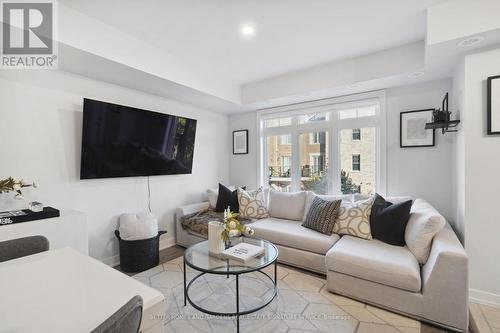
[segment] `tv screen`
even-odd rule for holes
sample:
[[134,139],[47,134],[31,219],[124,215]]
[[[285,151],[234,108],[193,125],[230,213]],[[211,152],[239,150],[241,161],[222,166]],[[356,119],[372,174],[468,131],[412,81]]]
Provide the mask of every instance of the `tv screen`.
[[81,166],[80,179],[87,179],[159,175],[180,174],[190,174],[192,170],[196,127],[197,121],[192,119],[88,99],[84,99]]

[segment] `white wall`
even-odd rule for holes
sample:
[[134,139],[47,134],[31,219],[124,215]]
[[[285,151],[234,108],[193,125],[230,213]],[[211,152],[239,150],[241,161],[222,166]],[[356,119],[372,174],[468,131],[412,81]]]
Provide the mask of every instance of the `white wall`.
[[[442,135],[436,131],[436,147],[403,149],[399,148],[399,112],[436,107],[441,106],[441,100],[446,92],[451,92],[452,87],[451,80],[441,80],[420,84],[387,89],[387,101],[387,195],[410,195],[424,198],[429,201],[449,219],[453,216],[451,188],[452,176],[451,170],[452,164],[453,134]],[[248,155],[230,155],[230,183],[252,187],[257,186],[257,141],[256,112],[230,116],[229,126],[231,131],[239,129],[249,129],[249,139],[250,143]]]
[[471,298],[493,303],[500,307],[500,266],[498,258],[500,251],[500,217],[496,209],[499,204],[500,172],[500,137],[486,135],[486,100],[486,81],[489,76],[500,75],[500,48],[479,53],[465,56],[464,95],[464,142],[465,198],[464,203],[465,207],[461,207],[465,213],[465,244],[469,259]]
[[193,173],[189,175],[151,176],[152,199],[152,209],[160,221],[160,228],[168,230],[167,237],[174,237],[174,209],[180,205],[202,201],[207,188],[216,186],[219,181],[224,182],[228,181],[228,153],[230,149],[227,139],[228,120],[225,116],[155,96],[62,72],[44,71],[0,71],[0,179],[10,175],[38,181],[41,187],[27,192],[27,200],[34,199],[61,209],[77,209],[87,213],[89,232],[89,249],[92,256],[110,263],[117,259],[117,242],[113,234],[120,213],[145,211],[147,207],[147,181],[145,177],[123,178],[79,181],[83,97],[85,97],[198,119],[195,147]]
[[453,218],[452,175],[452,155],[455,133],[442,134],[437,129],[435,135],[435,147],[413,148],[400,148],[400,112],[407,111],[441,107],[441,102],[446,92],[452,93],[452,85],[451,80],[440,80],[419,84],[387,89],[386,99],[387,111],[387,195],[408,195],[423,198],[435,206],[451,223]]

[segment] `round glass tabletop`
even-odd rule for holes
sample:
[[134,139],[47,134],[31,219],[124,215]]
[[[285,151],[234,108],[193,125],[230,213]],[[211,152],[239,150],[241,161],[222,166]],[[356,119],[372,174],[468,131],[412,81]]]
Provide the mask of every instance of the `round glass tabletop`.
[[191,267],[199,271],[215,274],[237,274],[259,270],[275,262],[278,256],[278,249],[271,243],[265,240],[255,238],[241,237],[231,238],[231,244],[235,245],[242,242],[258,246],[264,248],[264,252],[261,256],[250,259],[245,262],[225,258],[219,255],[211,254],[208,249],[208,241],[204,241],[191,246],[185,251],[184,258],[186,264]]

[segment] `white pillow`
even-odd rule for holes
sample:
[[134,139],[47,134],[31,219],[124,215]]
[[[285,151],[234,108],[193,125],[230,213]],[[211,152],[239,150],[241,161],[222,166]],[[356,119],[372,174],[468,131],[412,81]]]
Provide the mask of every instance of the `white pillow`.
[[293,220],[300,221],[303,219],[305,203],[307,194],[308,193],[304,191],[300,192],[282,192],[276,191],[271,189],[269,193],[269,202],[268,206],[269,214],[272,217]]
[[304,223],[311,206],[314,199],[317,196],[322,199],[328,201],[342,200],[343,201],[352,202],[353,196],[352,194],[330,195],[318,195],[311,191],[307,191],[306,200],[305,202],[304,213],[302,220]]
[[136,240],[152,238],[157,236],[158,232],[158,222],[156,218],[153,214],[149,213],[142,213],[138,214],[121,214],[119,221],[119,226],[120,238],[124,240]]
[[409,249],[420,264],[425,264],[429,256],[434,236],[445,226],[446,222],[445,218],[433,207],[429,203],[422,199],[416,199],[412,206],[409,220],[405,232],[405,241]]
[[[212,209],[216,207],[218,196],[218,187],[216,188],[208,189],[207,191],[207,195],[210,206]],[[225,186],[232,191],[233,191],[237,188],[234,186]]]

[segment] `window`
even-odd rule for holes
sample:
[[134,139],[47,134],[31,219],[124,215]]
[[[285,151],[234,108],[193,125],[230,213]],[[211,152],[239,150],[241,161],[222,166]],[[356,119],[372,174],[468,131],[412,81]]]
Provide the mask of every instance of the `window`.
[[290,145],[291,143],[291,135],[281,135],[280,138],[280,144],[283,145]]
[[359,129],[353,129],[352,132],[352,139],[353,141],[360,140],[361,140],[361,130]]
[[[301,190],[309,190],[319,194],[327,194],[329,191],[329,177],[328,173],[329,155],[329,133],[325,131],[321,132],[305,133],[299,134],[300,166],[300,181],[299,185]],[[313,144],[310,144],[311,136],[315,137],[317,141]]]
[[267,184],[275,190],[289,192],[291,187],[291,150],[289,145],[281,145],[282,136],[292,136],[290,135],[283,135],[277,136],[268,136],[266,140],[267,161],[268,167]]
[[341,130],[340,154],[341,164],[342,193],[354,193],[371,194],[375,193],[376,173],[376,128],[373,127],[359,128],[361,134],[359,140],[352,140],[353,130],[349,129]]
[[320,133],[318,132],[314,132],[309,134],[309,143],[312,144],[318,144],[320,143],[320,139],[319,137]]
[[343,119],[360,118],[367,117],[376,116],[377,112],[378,105],[374,104],[366,106],[361,106],[356,108],[352,108],[341,110],[338,112],[339,116],[339,119]]
[[360,154],[353,154],[352,157],[352,171],[360,171],[360,162],[361,164]]
[[285,118],[281,118],[269,119],[264,121],[264,127],[268,128],[272,127],[276,127],[287,126],[291,125],[292,118],[290,117],[283,117]]
[[281,159],[281,163],[282,169],[284,174],[288,175],[290,173],[291,165],[291,157],[289,156],[282,156]]
[[260,131],[259,157],[261,167],[259,171],[259,183],[263,185],[267,184],[276,190],[285,191],[311,190],[319,194],[360,193],[371,194],[377,191],[384,192],[383,182],[385,153],[384,144],[385,113],[383,107],[385,103],[385,92],[371,92],[362,94],[280,107],[258,112]]
[[318,113],[315,113],[311,114],[303,115],[299,117],[299,124],[304,124],[313,123],[324,122],[329,120],[329,113],[327,112],[322,112]]

